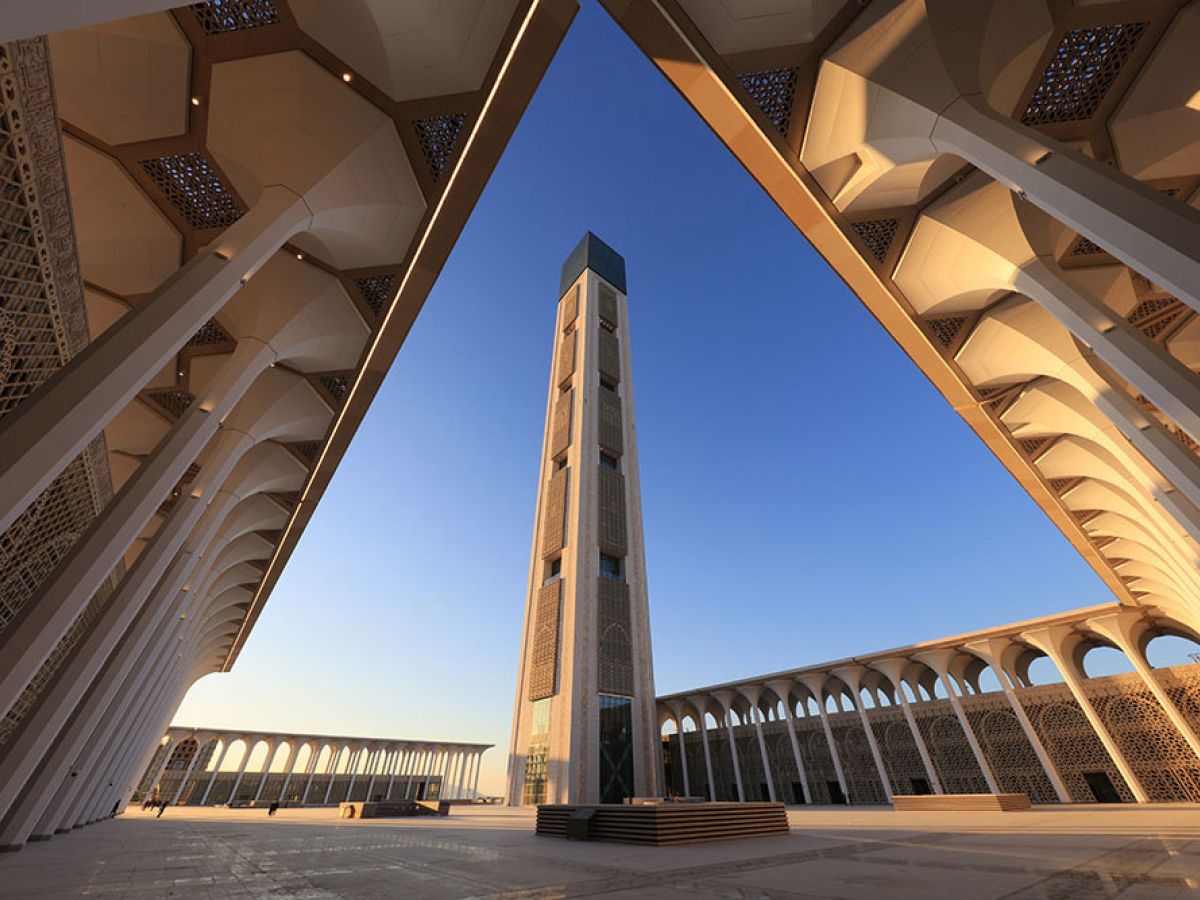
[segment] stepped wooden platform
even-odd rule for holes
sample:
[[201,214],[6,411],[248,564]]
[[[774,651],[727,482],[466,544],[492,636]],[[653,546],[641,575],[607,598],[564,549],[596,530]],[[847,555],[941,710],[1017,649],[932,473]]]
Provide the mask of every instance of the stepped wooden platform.
[[449,810],[449,804],[444,802],[440,804],[436,801],[420,801],[408,799],[386,801],[348,802],[339,803],[339,818],[350,818],[359,819],[414,816],[447,815]]
[[893,806],[896,811],[1008,811],[1029,810],[1031,806],[1028,796],[1022,793],[990,794],[893,795]]
[[542,805],[538,807],[535,832],[540,835],[596,841],[667,845],[785,835],[790,832],[784,803],[777,803],[661,802],[657,803],[580,805]]

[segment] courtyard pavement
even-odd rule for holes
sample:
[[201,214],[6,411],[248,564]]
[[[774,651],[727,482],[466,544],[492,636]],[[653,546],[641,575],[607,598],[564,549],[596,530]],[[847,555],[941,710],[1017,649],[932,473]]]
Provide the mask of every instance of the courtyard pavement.
[[927,898],[1119,898],[1145,900],[1200,896],[1200,805],[1046,808],[1014,813],[895,813],[888,808],[802,807],[789,810],[792,833],[785,837],[663,848],[576,842],[534,836],[532,813],[496,807],[458,807],[448,819],[338,820],[334,809],[282,810],[270,820],[263,810],[170,808],[161,820],[139,810],[0,858],[0,897],[347,898],[551,898],[597,896],[627,898]]

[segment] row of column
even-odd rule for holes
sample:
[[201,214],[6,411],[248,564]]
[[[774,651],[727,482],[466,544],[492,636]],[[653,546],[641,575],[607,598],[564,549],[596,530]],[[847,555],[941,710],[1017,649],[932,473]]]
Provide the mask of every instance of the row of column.
[[[389,797],[398,779],[403,785],[403,797],[417,799],[412,792],[424,781],[437,777],[441,783],[440,799],[472,799],[477,796],[481,759],[486,749],[436,745],[395,747],[370,743],[333,744],[280,736],[267,737],[268,750],[262,769],[253,774],[261,778],[252,802],[260,801],[279,745],[286,744],[290,749],[283,770],[286,774],[276,797],[266,799],[282,802],[294,777],[298,775],[306,780],[300,795],[300,805],[318,802],[323,805],[349,801],[358,777],[369,778],[366,793],[368,800],[376,795],[376,783],[381,782],[380,796]],[[161,761],[149,782],[153,791],[159,785],[174,748],[184,741],[193,740],[196,748],[184,774],[168,802],[177,804],[195,775],[195,767],[209,744],[219,740],[222,746],[209,772],[210,777],[197,805],[205,805],[230,747],[241,739],[246,748],[229,797],[236,798],[252,754],[260,742],[246,736],[174,731],[168,734]],[[325,791],[319,802],[308,795],[316,774],[329,776]],[[351,777],[342,796],[333,795],[335,775],[347,775]],[[306,746],[311,749],[304,768],[297,773],[301,750]],[[317,773],[323,751],[332,747],[333,751],[325,757],[324,772]]]
[[935,679],[942,687],[990,792],[1002,792],[997,777],[967,718],[959,694],[972,679],[969,670],[981,663],[991,667],[1013,712],[1060,802],[1072,802],[1063,780],[1014,691],[1023,681],[1017,666],[1034,654],[1044,654],[1054,662],[1072,695],[1138,803],[1150,802],[1148,794],[1121,748],[1098,715],[1085,690],[1079,650],[1099,639],[1127,655],[1142,683],[1159,704],[1169,721],[1200,762],[1200,738],[1155,676],[1142,650],[1153,624],[1136,611],[1123,609],[1070,624],[1052,624],[1023,631],[1016,635],[987,637],[952,646],[805,673],[794,676],[661,700],[665,716],[677,724],[684,794],[692,794],[683,719],[695,713],[709,785],[715,785],[707,717],[710,713],[726,732],[739,802],[746,799],[734,730],[734,713],[740,711],[745,723],[754,726],[770,801],[780,799],[781,793],[772,772],[763,731],[764,709],[779,701],[806,804],[813,802],[793,719],[797,695],[806,710],[809,697],[814,700],[840,789],[849,798],[849,788],[826,709],[826,697],[850,697],[851,708],[858,713],[879,779],[889,802],[892,796],[891,782],[861,695],[862,689],[879,692],[901,708],[933,792],[945,792],[905,692],[906,684],[919,699],[922,686],[932,699]]

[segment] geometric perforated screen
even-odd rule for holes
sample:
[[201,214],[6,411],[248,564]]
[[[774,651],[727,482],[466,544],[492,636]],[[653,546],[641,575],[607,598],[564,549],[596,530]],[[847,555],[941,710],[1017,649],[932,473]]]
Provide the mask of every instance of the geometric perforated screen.
[[1090,119],[1095,113],[1124,64],[1145,32],[1148,22],[1131,23],[1071,29],[1061,40],[1022,116],[1023,124],[1036,125]]

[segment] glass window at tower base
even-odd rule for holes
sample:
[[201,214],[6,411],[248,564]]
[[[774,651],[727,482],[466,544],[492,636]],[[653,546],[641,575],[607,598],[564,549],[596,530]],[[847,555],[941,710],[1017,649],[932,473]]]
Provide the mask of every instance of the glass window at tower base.
[[545,803],[548,771],[550,712],[551,698],[545,698],[532,704],[531,738],[528,748],[525,764],[525,778],[522,795],[522,805],[530,806]]
[[634,775],[632,729],[632,701],[628,698],[601,694],[600,698],[600,798],[602,803],[622,803],[626,798],[634,796]]

